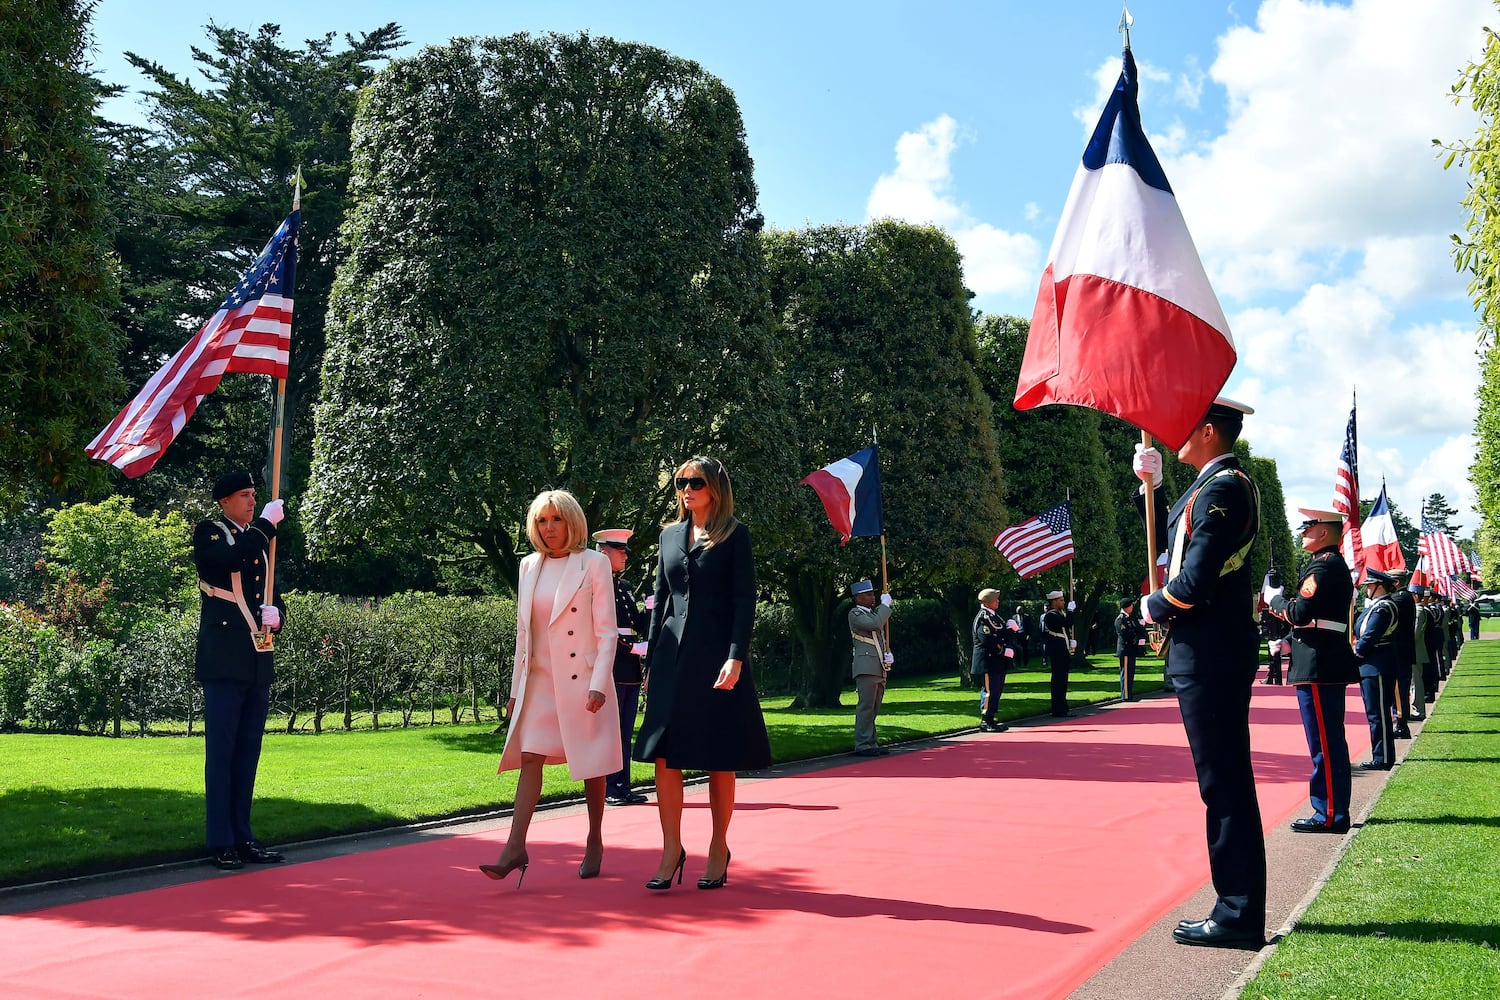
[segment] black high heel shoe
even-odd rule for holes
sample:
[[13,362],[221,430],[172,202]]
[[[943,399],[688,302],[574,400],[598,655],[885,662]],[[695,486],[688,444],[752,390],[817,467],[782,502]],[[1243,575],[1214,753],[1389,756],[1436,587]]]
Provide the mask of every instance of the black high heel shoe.
[[673,873],[664,878],[653,877],[646,884],[646,889],[660,891],[670,890],[674,873],[677,884],[681,884],[686,858],[686,852],[683,848]]
[[724,870],[719,877],[712,879],[705,877],[700,878],[697,882],[697,888],[701,890],[715,889],[723,887],[727,882],[727,875],[729,864],[732,859],[732,852],[726,851],[726,860]]
[[529,856],[524,850],[519,857],[508,863],[491,865],[483,864],[478,866],[479,871],[492,880],[502,880],[513,870],[520,869],[520,873],[517,883],[517,890],[521,887],[525,873],[529,865]]
[[591,865],[589,865],[586,852],[584,861],[580,864],[579,873],[580,879],[590,879],[599,876],[602,866],[602,857],[603,851],[601,846],[598,860]]

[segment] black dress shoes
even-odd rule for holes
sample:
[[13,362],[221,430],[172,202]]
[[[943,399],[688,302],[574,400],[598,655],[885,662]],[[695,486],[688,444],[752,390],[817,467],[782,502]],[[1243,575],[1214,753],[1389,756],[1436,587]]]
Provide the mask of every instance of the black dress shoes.
[[857,756],[868,757],[876,757],[885,755],[885,751],[878,747],[867,747],[853,750],[853,754]]
[[606,804],[612,806],[620,806],[630,804],[629,800],[625,794],[617,793],[606,794],[605,800]]
[[214,851],[210,862],[221,870],[229,871],[241,869],[244,862],[235,848],[227,848]]
[[254,840],[239,845],[237,853],[245,862],[256,864],[270,864],[281,863],[285,857],[279,852],[265,848]]
[[1308,833],[1322,833],[1343,834],[1348,832],[1349,828],[1348,823],[1330,825],[1313,817],[1298,818],[1290,823],[1290,829],[1295,832]]
[[649,801],[647,796],[632,789],[628,789],[623,792],[608,794],[605,799],[606,804],[614,806],[643,804]]
[[1358,768],[1362,770],[1391,770],[1391,765],[1384,762],[1372,760],[1368,760],[1358,763]]
[[1254,931],[1227,927],[1210,918],[1200,921],[1184,921],[1175,928],[1172,936],[1178,943],[1197,946],[1252,949],[1257,950],[1265,945],[1263,931]]

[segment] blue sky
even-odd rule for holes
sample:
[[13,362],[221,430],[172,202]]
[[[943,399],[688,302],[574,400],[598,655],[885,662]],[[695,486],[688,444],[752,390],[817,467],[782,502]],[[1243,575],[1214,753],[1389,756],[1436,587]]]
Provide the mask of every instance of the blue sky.
[[[1350,0],[1340,3],[1305,0],[1141,0],[1133,5],[1132,46],[1142,71],[1141,113],[1230,322],[1241,357],[1225,392],[1258,407],[1245,432],[1256,452],[1278,460],[1290,505],[1327,507],[1352,391],[1359,390],[1362,493],[1373,497],[1384,475],[1396,504],[1413,515],[1425,495],[1443,492],[1470,533],[1474,490],[1468,482],[1477,369],[1474,313],[1448,255],[1448,236],[1463,227],[1463,174],[1443,170],[1430,140],[1470,136],[1478,121],[1448,96],[1462,66],[1482,53],[1482,25],[1500,20],[1492,0]],[[454,36],[578,30],[652,44],[700,63],[731,86],[741,107],[765,216],[778,229],[893,216],[943,225],[958,241],[978,309],[1029,316],[1053,231],[1086,138],[1121,67],[1118,0],[947,2],[607,2],[488,3],[434,0],[421,4],[324,0],[247,15],[245,7],[197,0],[103,0],[94,18],[96,73],[139,92],[142,78],[121,57],[128,49],[186,75],[207,21],[247,29],[278,22],[289,44],[330,31],[362,31],[395,20],[410,41],[406,55]],[[117,118],[139,121],[140,107],[129,97],[106,109]]]

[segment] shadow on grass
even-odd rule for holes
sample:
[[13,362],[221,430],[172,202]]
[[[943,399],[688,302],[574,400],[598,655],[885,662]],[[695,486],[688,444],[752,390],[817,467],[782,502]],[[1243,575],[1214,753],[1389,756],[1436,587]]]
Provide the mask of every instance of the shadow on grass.
[[1500,938],[1500,924],[1492,922],[1465,923],[1452,921],[1434,922],[1406,922],[1330,923],[1304,920],[1296,925],[1297,934],[1319,934],[1366,938],[1384,938],[1426,943],[1451,942],[1465,942],[1492,949]]
[[[6,837],[5,859],[0,864],[0,887],[120,870],[122,865],[143,866],[205,857],[203,795],[175,790],[109,787],[60,789],[33,787],[0,794],[0,812]],[[254,822],[257,839],[270,844],[387,828],[408,819],[353,803],[312,803],[289,798],[255,798]]]
[[503,750],[505,742],[505,733],[503,727],[498,730],[479,732],[463,732],[443,731],[435,729],[428,735],[433,741],[458,751],[498,757]]
[[1437,816],[1415,817],[1384,817],[1377,815],[1372,815],[1365,820],[1364,825],[1369,826],[1414,824],[1443,826],[1452,825],[1479,826],[1500,828],[1500,817],[1490,816],[1481,817],[1446,814]]

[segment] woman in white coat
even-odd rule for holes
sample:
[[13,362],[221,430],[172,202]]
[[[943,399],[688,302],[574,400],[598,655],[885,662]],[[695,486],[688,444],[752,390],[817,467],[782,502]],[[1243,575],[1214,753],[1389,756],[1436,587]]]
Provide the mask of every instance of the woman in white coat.
[[598,876],[604,851],[601,830],[607,776],[622,767],[618,709],[612,677],[617,634],[613,580],[608,557],[587,547],[588,529],[578,500],[565,491],[544,491],[533,501],[527,515],[527,534],[535,551],[521,562],[517,603],[517,640],[510,698],[506,708],[510,724],[498,771],[520,769],[512,822],[506,843],[495,864],[478,866],[487,877],[500,880],[519,867],[518,888],[529,863],[526,840],[529,823],[540,796],[543,764],[568,763],[571,778],[583,781],[590,824],[580,878]]

